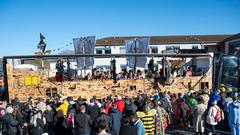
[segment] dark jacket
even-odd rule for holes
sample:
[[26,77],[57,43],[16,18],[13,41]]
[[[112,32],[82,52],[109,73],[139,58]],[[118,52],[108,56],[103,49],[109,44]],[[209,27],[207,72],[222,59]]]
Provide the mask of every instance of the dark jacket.
[[135,128],[129,124],[125,125],[122,125],[120,129],[119,135],[137,135],[137,131],[136,128]]
[[120,129],[121,125],[122,112],[121,114],[117,109],[113,108],[112,108],[109,115],[111,120],[112,125],[111,129],[112,131],[116,131],[118,133]]
[[68,133],[66,120],[63,116],[61,117],[57,117],[57,115],[54,119],[54,134],[57,135],[63,134],[64,135],[66,134],[67,135]]
[[37,118],[36,123],[36,127],[34,127],[32,131],[32,135],[42,135],[44,132],[44,121],[41,119]]
[[88,108],[88,113],[93,121],[94,121],[99,114],[99,108],[96,104],[92,106],[89,105]]
[[3,118],[3,131],[5,135],[16,135],[17,131],[17,128],[18,122],[15,117],[11,114],[8,113],[4,115]]
[[85,113],[81,113],[81,112],[77,114],[76,114],[74,118],[75,123],[78,135],[79,134],[86,134],[90,133],[91,129],[92,121],[89,115]]
[[16,116],[17,121],[18,121],[20,126],[23,127],[24,123],[28,122],[26,121],[26,117],[24,116],[22,112],[18,112]]
[[48,111],[48,109],[45,113],[46,122],[49,123],[53,123],[54,119],[54,111],[50,110],[52,111]]

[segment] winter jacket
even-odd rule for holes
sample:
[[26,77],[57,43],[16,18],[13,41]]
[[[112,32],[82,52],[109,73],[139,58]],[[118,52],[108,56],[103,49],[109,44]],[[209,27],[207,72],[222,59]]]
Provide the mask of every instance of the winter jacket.
[[118,100],[120,101],[116,101],[115,103],[117,107],[118,110],[122,113],[125,107],[125,102],[122,100]]
[[74,118],[74,120],[77,130],[78,134],[89,134],[91,130],[92,121],[89,115],[81,112],[77,114],[76,114]]
[[111,120],[112,120],[112,126],[111,131],[116,131],[118,135],[121,125],[122,112],[121,114],[117,109],[113,108],[112,108],[109,115]]
[[32,135],[42,135],[44,132],[44,125],[45,127],[44,122],[42,119],[37,118],[36,121],[36,127],[34,127],[32,131]]
[[64,103],[62,104],[57,108],[56,107],[56,111],[62,110],[65,117],[66,115],[67,117],[67,113],[69,104],[67,100],[64,100]]
[[8,113],[4,115],[3,118],[3,131],[5,135],[16,135],[17,133],[17,125],[19,124],[15,117],[11,114]]
[[135,128],[129,124],[125,125],[122,125],[120,129],[119,135],[137,135],[137,131],[136,128]]
[[228,111],[229,115],[228,118],[230,127],[233,127],[233,125],[240,125],[240,103],[236,101],[229,103],[228,107]]
[[53,123],[54,119],[54,111],[50,110],[52,111],[46,111],[45,114],[46,122],[49,123]]
[[98,115],[99,113],[99,107],[95,104],[91,104],[93,105],[89,105],[88,108],[88,113],[90,116],[92,121],[93,120],[94,121]]
[[137,131],[137,135],[145,135],[145,130],[143,122],[139,119],[133,124],[135,128]]

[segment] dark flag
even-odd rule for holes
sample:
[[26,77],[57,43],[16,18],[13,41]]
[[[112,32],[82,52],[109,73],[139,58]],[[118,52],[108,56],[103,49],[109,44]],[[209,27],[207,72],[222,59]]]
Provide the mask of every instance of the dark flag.
[[40,35],[40,41],[37,47],[37,48],[43,52],[45,52],[46,46],[46,42],[45,38],[42,34],[41,32]]
[[[96,42],[95,40],[95,36],[87,36],[89,37],[74,38],[73,41],[74,46],[75,54],[94,54],[94,50]],[[94,60],[93,57],[78,57],[77,60],[77,66],[80,70],[81,69],[87,68],[93,65],[94,64]]]
[[[149,38],[139,38],[135,39],[125,40],[126,52],[127,53],[146,53],[148,52],[148,48]],[[137,67],[145,67],[146,62],[147,60],[146,56],[128,56],[127,59],[127,64],[130,68],[134,68],[134,64]]]

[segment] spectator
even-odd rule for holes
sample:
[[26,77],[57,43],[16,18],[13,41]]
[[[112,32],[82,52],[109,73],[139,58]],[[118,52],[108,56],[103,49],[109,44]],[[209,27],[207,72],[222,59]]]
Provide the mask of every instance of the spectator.
[[32,134],[35,135],[42,135],[44,133],[44,129],[46,122],[46,120],[43,116],[41,110],[37,111],[37,112],[32,118],[32,123],[34,127],[32,131]]
[[122,126],[121,126],[119,135],[137,135],[137,131],[134,127],[130,125],[130,121],[128,117],[124,117],[122,120]]
[[41,112],[45,112],[46,110],[46,102],[45,104],[44,99],[40,98],[38,99],[38,103],[36,107],[38,111],[39,109]]
[[125,107],[124,114],[128,114],[128,112],[136,112],[137,110],[137,106],[133,103],[132,98],[128,97],[127,99],[126,97],[125,103]]
[[12,107],[13,106],[8,106],[6,109],[6,113],[3,117],[3,134],[6,135],[16,135],[18,130],[17,129],[18,124],[19,124],[16,118],[13,114],[13,110],[14,111]]
[[111,110],[109,115],[111,120],[112,120],[111,124],[112,123],[111,131],[112,131],[118,135],[119,134],[120,126],[121,128],[121,123],[122,113],[117,110],[117,107],[114,103],[113,106]]
[[59,110],[56,115],[54,119],[54,135],[59,135],[61,134],[66,135],[68,134],[67,129],[66,119],[65,118],[62,110]]
[[115,103],[117,107],[118,110],[122,113],[125,107],[125,103],[123,99],[122,101],[122,97],[118,95],[117,97],[117,101]]
[[211,126],[211,130],[210,135],[211,133],[215,134],[216,133],[215,128],[215,126],[223,119],[224,115],[221,110],[221,108],[217,105],[217,101],[215,101],[217,100],[213,101],[207,115],[207,119],[206,117],[207,123]]
[[[109,132],[112,126],[112,121],[110,117],[105,113],[105,109],[106,108],[102,107],[101,106],[99,116],[97,117],[95,121],[96,121],[97,124],[98,124],[100,120],[104,120],[106,123],[106,131]],[[96,125],[96,127],[100,127],[97,125]]]
[[87,114],[86,113],[86,107],[83,105],[81,105],[80,108],[80,112],[78,113],[77,114],[74,119],[74,123],[76,124],[77,131],[77,135],[90,135],[91,129],[92,121],[89,115]]
[[190,112],[190,108],[188,104],[186,104],[184,99],[183,95],[179,97],[178,102],[178,113],[177,113],[179,120],[180,128],[185,129],[183,130],[187,130],[189,127],[188,117],[189,117],[191,110]]
[[46,130],[47,130],[49,135],[53,135],[53,131],[54,125],[53,126],[54,118],[54,112],[49,104],[48,106],[47,104],[47,109],[44,114],[44,115],[46,119]]
[[229,113],[228,119],[231,130],[232,135],[240,135],[240,104],[237,100],[238,93],[237,95],[237,93],[233,95],[233,102],[229,103],[228,108],[228,115]]
[[108,134],[106,131],[107,123],[104,119],[100,119],[102,120],[99,120],[97,126],[98,124],[98,134],[96,135],[110,135],[112,134]]
[[93,120],[93,124],[95,125],[95,120],[99,114],[99,107],[96,102],[96,100],[92,99],[90,99],[90,104],[88,106],[88,110],[87,108],[88,112],[89,116],[90,114],[91,120]]
[[136,113],[131,113],[130,116],[130,120],[137,131],[137,135],[145,135],[145,130],[144,125],[140,118],[138,118]]
[[207,109],[207,105],[203,104],[203,99],[202,101],[199,97],[198,100],[199,104],[193,106],[191,112],[191,113],[193,117],[193,126],[194,130],[196,133],[196,135],[203,135],[204,131],[205,124],[204,121],[204,116]]
[[156,113],[156,110],[154,109],[151,110],[149,104],[145,105],[143,108],[143,112],[137,112],[138,117],[141,119],[144,125],[145,130],[146,134],[146,135],[150,135],[154,134],[155,130],[154,117]]
[[158,101],[154,101],[156,111],[155,122],[155,127],[156,131],[155,132],[156,135],[164,135],[165,133],[166,121],[165,121],[168,116],[168,115],[164,108],[160,106],[160,102]]
[[62,110],[65,117],[67,116],[67,113],[69,104],[67,100],[65,99],[63,103],[57,108],[56,107],[56,111]]

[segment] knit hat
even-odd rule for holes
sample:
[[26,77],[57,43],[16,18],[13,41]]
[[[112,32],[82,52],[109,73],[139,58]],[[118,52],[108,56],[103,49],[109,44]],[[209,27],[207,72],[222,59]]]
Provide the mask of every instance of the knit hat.
[[122,100],[122,98],[119,94],[117,97],[117,100]]

